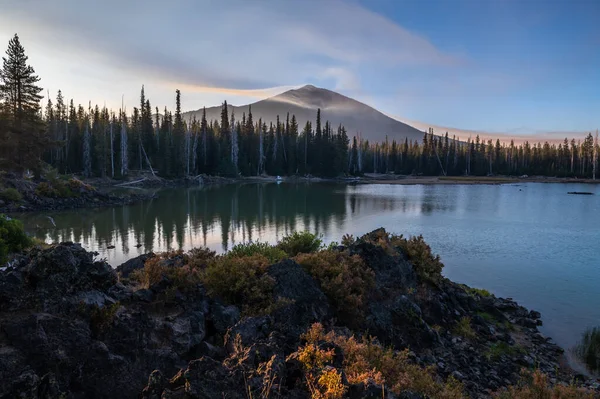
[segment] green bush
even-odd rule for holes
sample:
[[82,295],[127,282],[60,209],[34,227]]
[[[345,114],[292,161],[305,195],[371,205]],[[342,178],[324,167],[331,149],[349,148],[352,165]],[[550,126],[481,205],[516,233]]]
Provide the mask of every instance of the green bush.
[[218,257],[209,263],[201,277],[204,284],[208,291],[209,295],[218,297],[227,303],[242,307],[242,313],[250,315],[269,313],[273,305],[273,290],[275,282],[273,278],[266,274],[267,269],[270,263],[268,259],[261,255],[239,257],[225,256]]
[[27,247],[32,245],[32,240],[24,231],[22,223],[17,220],[8,218],[4,215],[0,214],[0,264],[6,263],[9,254],[21,251]]
[[315,253],[306,253],[300,254],[294,258],[310,275],[318,281],[323,291],[344,320],[354,320],[362,316],[367,294],[374,285],[374,273],[358,255],[349,255],[343,252],[326,250]]
[[458,335],[470,340],[476,338],[476,334],[471,325],[471,321],[470,317],[465,316],[460,319],[455,326],[453,330],[454,334]]
[[596,372],[600,371],[600,327],[588,328],[584,333],[581,340],[576,347],[575,351],[577,355],[587,366],[591,370]]
[[22,196],[20,192],[13,188],[8,188],[1,191],[0,192],[0,199],[1,199],[8,202],[18,202],[22,200]]
[[322,245],[322,241],[320,237],[315,234],[305,231],[303,232],[296,232],[283,238],[277,245],[278,248],[284,251],[291,257],[293,257],[301,253],[309,253],[314,252],[320,249]]
[[421,235],[412,237],[406,240],[401,234],[400,236],[391,236],[390,241],[392,245],[400,250],[413,265],[414,269],[418,276],[425,280],[431,281],[438,284],[442,278],[442,273],[443,265],[438,254],[434,256],[429,245],[425,241]]
[[257,255],[261,255],[268,259],[269,262],[274,263],[279,261],[287,257],[287,254],[282,249],[272,246],[267,243],[257,242],[250,242],[236,245],[228,252],[227,256],[234,257],[240,257]]
[[505,342],[499,341],[492,344],[488,350],[485,354],[488,359],[493,360],[498,360],[501,356],[505,355],[510,356],[514,356],[521,353],[525,353],[524,349],[517,345],[512,346]]
[[43,197],[55,198],[59,197],[59,194],[57,190],[49,183],[45,182],[42,182],[37,185],[36,190],[35,190],[37,195]]
[[[36,194],[42,197],[57,198],[70,198],[75,197],[79,195],[80,187],[77,183],[65,182],[59,179],[55,179],[54,181],[44,182],[39,183],[36,189]],[[72,188],[76,190],[75,194]]]

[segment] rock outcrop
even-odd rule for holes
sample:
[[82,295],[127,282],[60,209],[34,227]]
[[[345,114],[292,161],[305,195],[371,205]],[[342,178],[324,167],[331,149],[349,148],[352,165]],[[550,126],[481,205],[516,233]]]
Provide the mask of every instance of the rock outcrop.
[[[556,381],[569,381],[571,377],[560,365],[561,349],[539,333],[540,314],[523,308],[511,300],[487,296],[446,280],[433,284],[420,279],[409,261],[399,253],[391,254],[368,235],[342,250],[360,256],[375,274],[375,287],[369,291],[363,317],[350,329],[336,321],[336,310],[316,280],[293,260],[285,260],[269,266],[266,273],[273,279],[273,302],[277,304],[269,314],[243,315],[237,307],[209,296],[202,283],[182,293],[166,278],[143,289],[126,278],[143,267],[148,256],[130,261],[115,270],[77,244],[64,243],[22,254],[13,265],[0,273],[0,398],[248,398],[249,392],[261,397],[310,398],[296,350],[306,341],[301,336],[315,322],[321,323],[326,329],[345,336],[371,334],[384,345],[399,349],[409,348],[411,359],[417,365],[434,367],[440,381],[450,377],[463,383],[466,395],[485,398],[498,389],[518,382],[521,369],[537,367]],[[346,398],[422,398],[419,393],[404,390],[399,395],[371,380],[347,385]],[[328,350],[335,354],[330,367],[340,367],[344,358],[338,346],[329,343]]]

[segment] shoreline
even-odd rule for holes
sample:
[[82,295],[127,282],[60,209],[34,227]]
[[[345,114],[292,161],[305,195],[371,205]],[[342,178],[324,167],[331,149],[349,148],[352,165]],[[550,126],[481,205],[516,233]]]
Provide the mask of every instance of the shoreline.
[[600,180],[535,176],[527,177],[495,176],[491,177],[479,176],[421,176],[378,174],[366,174],[360,177],[346,177],[330,178],[298,176],[249,176],[230,178],[217,176],[201,175],[191,178],[167,179],[158,177],[138,176],[126,181],[107,178],[95,178],[80,180],[84,184],[92,186],[93,190],[83,190],[75,197],[60,198],[54,197],[42,197],[37,194],[35,188],[37,183],[24,179],[7,179],[4,185],[8,188],[15,188],[22,193],[23,199],[13,203],[0,199],[0,213],[16,213],[87,208],[96,208],[129,205],[158,197],[156,192],[113,194],[119,190],[142,190],[193,187],[205,187],[232,184],[261,183],[335,183],[353,185],[378,184],[403,185],[493,185],[534,183],[557,184],[570,184],[574,183],[594,185],[600,184]]
[[[10,355],[11,367],[0,367],[0,381],[29,381],[24,384],[0,384],[0,396],[44,387],[48,379],[57,392],[90,397],[111,396],[147,398],[176,393],[183,394],[199,386],[205,396],[243,398],[234,392],[247,390],[245,373],[260,363],[275,359],[283,392],[281,397],[300,397],[308,391],[302,379],[295,378],[303,367],[297,360],[307,331],[318,334],[318,347],[335,350],[341,357],[327,361],[327,368],[343,374],[348,366],[341,359],[358,355],[363,347],[373,354],[400,356],[405,348],[411,348],[404,367],[416,368],[421,376],[429,375],[438,381],[437,390],[453,389],[445,381],[462,382],[461,397],[483,398],[519,383],[521,368],[535,369],[552,379],[552,385],[575,383],[597,395],[598,381],[584,377],[567,365],[564,350],[537,330],[542,323],[540,312],[524,308],[510,298],[502,298],[426,271],[427,265],[407,260],[402,243],[396,241],[381,228],[332,249],[307,250],[298,255],[273,253],[274,246],[262,256],[272,255],[263,266],[254,265],[252,259],[266,249],[254,248],[257,252],[220,257],[198,250],[187,253],[145,254],[113,267],[75,243],[54,244],[22,253],[9,269],[0,272],[0,297],[6,300],[0,308],[0,319],[7,336],[0,338],[0,350]],[[227,259],[243,260],[238,266],[256,268],[257,278],[235,288],[231,284],[238,276]],[[353,283],[338,285],[320,273],[321,268],[340,274],[337,278]],[[382,392],[394,390],[393,381],[380,380],[372,386]],[[381,366],[381,361],[364,358],[366,374]],[[252,358],[249,363],[232,362],[247,349]],[[364,392],[360,383],[344,381],[347,390]],[[70,384],[75,369],[86,384]],[[367,332],[378,339],[369,342],[357,340]],[[342,271],[334,266],[338,261],[350,267]],[[52,366],[60,359],[64,367],[56,371]],[[360,300],[354,305],[348,303],[356,294]],[[49,354],[40,360],[38,351]]]

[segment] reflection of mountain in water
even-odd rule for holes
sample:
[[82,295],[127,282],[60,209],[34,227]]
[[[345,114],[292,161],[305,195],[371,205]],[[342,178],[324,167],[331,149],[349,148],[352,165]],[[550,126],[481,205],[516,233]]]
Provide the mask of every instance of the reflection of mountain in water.
[[[399,185],[394,190],[384,189],[381,194],[373,193],[373,186],[350,186],[331,184],[240,184],[214,187],[166,190],[159,193],[159,198],[131,206],[95,210],[87,209],[23,216],[26,227],[40,238],[55,241],[70,241],[81,242],[88,248],[96,250],[111,261],[120,261],[144,252],[205,246],[218,251],[227,249],[236,243],[252,240],[275,241],[295,230],[308,230],[329,236],[331,231],[336,236],[345,233],[343,229],[357,227],[349,224],[354,217],[399,212],[410,214],[428,214],[434,211],[451,211],[455,208],[454,196],[439,198],[439,193],[429,186],[418,189],[402,190]],[[52,215],[58,228],[51,227],[46,215]],[[116,245],[114,252],[105,251],[109,245]]]

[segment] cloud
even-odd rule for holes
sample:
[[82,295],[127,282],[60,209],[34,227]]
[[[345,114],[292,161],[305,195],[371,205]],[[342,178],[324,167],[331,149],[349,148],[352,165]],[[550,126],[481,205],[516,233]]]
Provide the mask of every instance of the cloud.
[[[440,50],[425,38],[407,30],[391,21],[352,2],[339,0],[282,2],[275,0],[259,1],[231,0],[225,5],[217,1],[174,0],[168,3],[157,0],[137,1],[107,0],[100,2],[73,0],[2,0],[6,4],[0,17],[0,35],[17,30],[24,40],[51,53],[62,54],[64,64],[75,63],[85,65],[87,76],[102,76],[107,79],[117,75],[124,79],[129,74],[135,81],[144,80],[149,87],[154,81],[192,88],[198,92],[229,93],[234,90],[235,94],[252,98],[259,94],[269,95],[270,91],[262,89],[310,83],[319,84],[333,81],[333,89],[356,91],[365,75],[396,67],[410,68],[427,66],[446,67],[460,64],[465,60]],[[52,74],[66,80],[75,78],[59,72]],[[43,76],[45,72],[41,66],[38,72]]]

